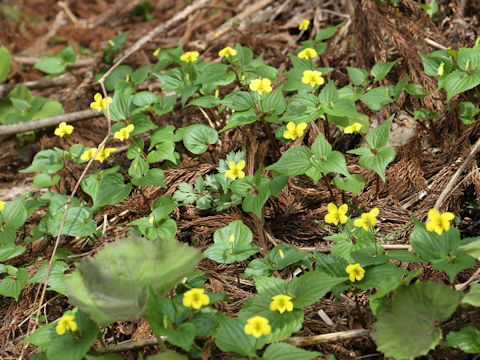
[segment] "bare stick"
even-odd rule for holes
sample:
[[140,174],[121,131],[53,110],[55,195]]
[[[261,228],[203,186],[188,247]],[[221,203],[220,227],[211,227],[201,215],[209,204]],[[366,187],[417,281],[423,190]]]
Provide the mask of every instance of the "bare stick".
[[99,111],[92,109],[75,112],[42,119],[31,121],[14,124],[0,125],[0,136],[4,135],[8,135],[15,134],[27,131],[35,130],[43,128],[57,125],[62,122],[66,122],[68,123],[91,118],[96,117],[103,116]]
[[470,163],[472,159],[477,153],[480,149],[480,137],[476,142],[467,158],[463,161],[457,170],[443,190],[436,202],[434,206],[435,209],[439,209],[443,204],[447,197],[452,194],[452,189],[458,180],[461,174],[469,163]]
[[318,335],[303,337],[291,337],[284,340],[283,341],[299,347],[306,346],[323,343],[333,342],[345,340],[360,337],[369,336],[369,331],[365,329],[354,329],[345,331],[326,334]]
[[[99,354],[104,354],[122,352],[130,350],[140,349],[147,346],[157,345],[158,341],[156,337],[149,338],[135,341],[127,341],[119,344],[101,348],[95,349]],[[165,341],[168,338],[165,336],[160,337]]]
[[[381,244],[384,249],[387,250],[405,250],[410,251],[412,250],[411,245],[395,244]],[[317,251],[325,253],[327,253],[331,251],[331,247],[326,246],[324,247],[299,247],[298,249],[304,252],[308,252]]]
[[[17,63],[22,65],[33,66],[42,60],[41,58],[33,57],[13,56],[13,60]],[[88,66],[92,65],[96,60],[96,58],[90,57],[88,58],[84,58],[78,59],[73,63],[71,63],[67,64],[67,68],[76,68]]]
[[2,98],[17,85],[22,85],[30,89],[39,89],[53,87],[61,86],[65,86],[73,83],[77,81],[75,77],[69,74],[68,75],[64,75],[56,77],[49,79],[43,79],[35,81],[30,81],[24,82],[20,84],[0,84],[0,98]]
[[473,282],[479,278],[480,278],[480,268],[476,270],[476,271],[466,282],[459,284],[455,285],[455,290],[459,291],[463,291],[464,290]]
[[126,59],[135,52],[137,51],[148,42],[169,29],[175,24],[180,21],[185,19],[188,15],[197,10],[205,6],[211,0],[198,0],[184,9],[184,10],[177,14],[167,22],[163,23],[155,28],[146,35],[133,44],[130,48],[128,48],[125,52],[115,63],[102,77],[99,81],[99,83],[103,83],[106,78],[110,75],[113,70],[117,67]]

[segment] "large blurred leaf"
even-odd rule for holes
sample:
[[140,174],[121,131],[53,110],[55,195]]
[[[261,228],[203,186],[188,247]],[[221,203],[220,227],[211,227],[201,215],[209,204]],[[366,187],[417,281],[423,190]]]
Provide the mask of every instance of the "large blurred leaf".
[[383,352],[386,357],[393,357],[397,359],[412,359],[425,354],[436,346],[442,337],[441,329],[436,325],[441,321],[448,319],[458,306],[460,294],[441,283],[426,283],[418,282],[414,284],[403,287],[399,290],[393,299],[391,306],[380,315],[376,324],[374,336],[379,350]]
[[182,244],[169,240],[154,241],[136,237],[131,237],[107,244],[97,255],[95,259],[91,258],[84,262],[78,263],[77,268],[67,280],[67,291],[70,301],[92,317],[98,324],[106,325],[114,321],[131,319],[141,315],[146,305],[146,289],[149,284],[157,294],[162,295],[168,292],[186,274],[191,272],[200,259],[201,255],[199,251]]

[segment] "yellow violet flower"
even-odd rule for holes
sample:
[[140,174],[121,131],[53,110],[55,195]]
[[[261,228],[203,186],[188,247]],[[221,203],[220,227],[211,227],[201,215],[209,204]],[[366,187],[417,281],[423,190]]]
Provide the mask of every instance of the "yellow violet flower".
[[117,149],[115,148],[105,148],[105,146],[102,146],[102,147],[95,157],[94,160],[96,160],[100,162],[100,163],[104,163],[102,162],[111,155],[109,154]]
[[270,304],[270,310],[273,311],[277,311],[277,310],[282,314],[286,311],[290,312],[293,311],[293,302],[291,301],[291,297],[287,295],[280,294],[272,297],[273,301]]
[[340,221],[341,224],[345,224],[348,220],[348,216],[347,218],[346,214],[348,211],[348,205],[344,204],[337,208],[337,206],[333,203],[329,203],[327,208],[328,212],[325,216],[324,219],[326,223],[333,224],[337,226]]
[[99,112],[106,108],[107,104],[107,100],[109,104],[112,102],[112,98],[111,97],[107,97],[107,99],[104,99],[100,93],[96,93],[94,96],[94,100],[96,100],[90,104],[91,109],[95,109]]
[[5,207],[6,202],[2,201],[0,201],[0,211],[2,211]]
[[160,53],[160,48],[158,48],[153,52],[153,56],[154,56],[158,57]]
[[426,225],[426,229],[431,232],[435,232],[439,235],[442,235],[443,230],[448,231],[450,227],[450,221],[454,219],[455,215],[450,212],[445,212],[441,214],[437,209],[430,209],[428,213],[429,222]]
[[65,122],[61,122],[57,128],[55,129],[54,134],[57,136],[62,137],[65,135],[69,135],[73,132],[74,128],[72,125],[67,125],[67,123]]
[[248,319],[246,324],[244,328],[244,332],[247,334],[252,335],[256,338],[258,338],[263,335],[267,335],[271,333],[271,327],[267,318],[260,316],[255,316],[253,317]]
[[444,73],[444,64],[445,63],[441,62],[438,68],[437,73],[438,76],[442,76]]
[[358,262],[355,264],[351,264],[347,266],[345,270],[346,272],[349,276],[349,280],[352,282],[359,281],[363,279],[365,272],[365,271]]
[[376,217],[379,215],[379,209],[377,208],[373,208],[370,212],[361,214],[361,217],[354,220],[354,226],[358,227],[362,227],[365,231],[369,231],[369,226],[375,226],[375,225],[377,221]]
[[182,302],[185,307],[192,307],[197,310],[204,306],[208,305],[210,300],[209,299],[208,295],[204,294],[204,289],[198,288],[194,288],[184,293],[183,301]]
[[303,84],[309,84],[313,87],[316,85],[320,85],[324,84],[324,79],[325,78],[321,77],[322,73],[318,71],[306,70],[303,72],[303,76],[301,80]]
[[309,29],[310,21],[308,19],[304,19],[299,26],[299,30],[307,30]]
[[302,59],[308,59],[313,58],[317,56],[317,53],[315,49],[311,48],[305,48],[305,49],[301,51],[298,53],[298,57]]
[[125,127],[114,133],[114,138],[116,139],[120,139],[118,140],[123,141],[129,138],[130,134],[134,129],[134,125],[133,124],[129,124],[129,125]]
[[287,127],[287,131],[284,132],[283,135],[284,138],[294,140],[298,137],[304,136],[303,135],[304,131],[307,127],[307,123],[303,122],[297,125],[296,126],[294,122],[289,122],[286,127]]
[[73,332],[76,331],[77,327],[77,323],[74,321],[75,317],[74,315],[64,315],[58,322],[57,326],[56,327],[56,331],[58,335],[63,335],[68,330]]
[[230,243],[234,243],[235,241],[235,235],[232,233],[230,233],[229,237],[229,241]]
[[199,52],[195,51],[187,51],[189,52],[185,52],[181,57],[180,55],[180,60],[186,62],[195,62],[199,56],[200,55]]
[[80,157],[81,160],[87,161],[91,159],[94,155],[97,149],[95,148],[91,148],[91,149],[84,151]]
[[219,51],[218,55],[221,57],[226,57],[235,56],[237,53],[238,52],[234,49],[228,46]]
[[351,134],[360,131],[363,126],[364,125],[356,122],[355,123],[349,126],[345,127],[344,132],[346,134]]
[[261,78],[257,79],[253,79],[250,83],[249,88],[253,91],[257,91],[260,95],[264,92],[269,93],[272,91],[271,80],[267,78],[259,79]]
[[242,171],[246,164],[245,160],[243,160],[235,164],[235,161],[231,161],[228,166],[229,166],[229,170],[225,172],[225,176],[230,179],[234,181],[235,181],[237,177],[241,179],[245,177],[245,173]]

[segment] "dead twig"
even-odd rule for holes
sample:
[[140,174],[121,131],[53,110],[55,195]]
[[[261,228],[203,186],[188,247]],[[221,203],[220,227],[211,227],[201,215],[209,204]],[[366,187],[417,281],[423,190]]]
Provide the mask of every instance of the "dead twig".
[[355,330],[350,330],[332,333],[311,336],[301,337],[292,337],[282,340],[295,346],[300,347],[306,346],[323,343],[333,342],[346,340],[354,338],[369,336],[369,330],[365,329],[353,329]]
[[8,135],[20,133],[27,131],[35,130],[43,128],[57,125],[62,122],[66,122],[68,123],[91,118],[96,117],[103,116],[98,111],[93,109],[88,109],[90,110],[85,110],[56,116],[37,120],[20,123],[4,125],[0,125],[0,136],[4,135]]
[[69,85],[76,82],[78,80],[73,76],[69,74],[49,79],[43,79],[35,81],[28,81],[23,83],[17,84],[0,84],[0,99],[4,98],[12,89],[18,85],[22,85],[30,89],[39,89],[52,87],[63,86]]

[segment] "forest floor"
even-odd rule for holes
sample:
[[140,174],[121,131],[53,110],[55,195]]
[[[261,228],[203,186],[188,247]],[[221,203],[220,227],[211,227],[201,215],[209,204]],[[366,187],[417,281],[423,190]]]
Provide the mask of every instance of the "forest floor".
[[[321,66],[335,68],[326,78],[343,87],[348,81],[346,66],[369,69],[377,62],[401,59],[393,71],[382,81],[382,85],[395,86],[397,80],[407,75],[433,93],[422,100],[405,96],[384,110],[375,112],[365,107],[360,110],[379,125],[396,112],[390,144],[396,148],[396,159],[386,170],[386,182],[376,189],[376,176],[356,164],[353,157],[347,157],[348,170],[362,175],[366,181],[365,189],[353,200],[359,208],[379,207],[380,211],[378,227],[380,236],[395,233],[392,244],[407,244],[412,214],[423,220],[459,166],[458,161],[466,157],[480,133],[480,124],[464,125],[445,110],[445,93],[436,91],[437,83],[425,75],[417,51],[427,53],[441,48],[471,46],[480,35],[479,2],[437,0],[440,11],[431,19],[411,0],[399,0],[397,8],[373,0],[296,0],[228,1],[212,0],[208,4],[148,43],[123,61],[134,68],[154,63],[153,51],[158,48],[172,48],[184,43],[184,49],[199,51],[204,60],[215,61],[219,50],[237,43],[249,47],[257,57],[263,53],[266,64],[283,70],[292,67],[287,53],[296,53],[302,41],[314,36],[320,29],[344,23],[328,42],[328,48],[319,58]],[[31,67],[43,56],[57,54],[70,43],[80,56],[69,70],[72,76],[62,86],[34,89],[34,94],[61,102],[66,113],[88,109],[95,93],[101,91],[94,76],[102,66],[102,50],[115,35],[128,30],[125,50],[156,27],[168,21],[187,6],[187,1],[167,0],[151,1],[153,18],[150,22],[132,12],[139,0],[91,0],[79,1],[17,0],[0,3],[0,44],[5,45],[13,55],[13,70],[5,83],[18,84],[42,79],[45,74]],[[178,225],[177,239],[204,250],[211,244],[214,231],[239,218],[254,232],[254,245],[262,247],[265,252],[278,243],[292,244],[302,249],[314,248],[327,253],[332,244],[322,238],[328,233],[314,222],[323,219],[332,196],[321,181],[316,186],[305,175],[290,179],[287,186],[277,199],[272,198],[265,204],[263,221],[237,207],[223,212],[201,211],[191,205],[175,209],[172,217]],[[100,225],[104,216],[116,217],[118,222],[106,228],[103,238],[93,243],[65,244],[75,254],[93,255],[105,243],[124,236],[128,230],[126,224],[150,212],[146,199],[155,199],[164,194],[172,195],[182,181],[191,182],[214,169],[220,159],[233,150],[244,150],[249,160],[246,172],[253,175],[254,164],[271,165],[273,156],[266,135],[258,128],[260,136],[244,139],[237,129],[226,131],[210,153],[193,155],[179,144],[177,150],[183,159],[180,166],[165,170],[166,189],[149,185],[142,194],[135,190],[121,203],[105,207],[95,218]],[[33,175],[18,172],[29,166],[37,151],[61,145],[50,127],[35,131],[33,139],[12,135],[0,137],[0,201],[16,200],[26,191],[43,191],[33,186]],[[0,298],[0,359],[16,359],[23,349],[19,343],[25,336],[38,285],[26,285],[17,303],[13,298]],[[480,214],[476,205],[480,197],[480,174],[476,162],[472,161],[440,207],[460,215],[462,237],[480,235]],[[347,330],[360,327],[349,298],[335,301],[334,296],[325,298],[305,311],[305,318],[309,320],[297,335],[304,336]],[[236,314],[242,303],[255,290],[247,280],[240,288],[234,280],[235,268],[204,259],[198,267],[210,276],[207,289],[217,292],[225,292],[232,301],[218,303],[217,308],[228,314]],[[373,340],[367,336],[315,345],[309,348],[341,359],[383,359]],[[75,131],[68,141],[94,147],[101,142],[107,132],[107,122],[103,116],[75,122]],[[178,127],[207,122],[204,114],[195,107],[184,107],[177,103],[173,112],[153,120],[158,124],[173,124]],[[27,251],[12,262],[14,266],[33,264],[28,271],[34,272],[51,255],[53,243],[42,240],[27,245]],[[151,337],[151,331],[144,320],[114,324],[115,339],[105,337],[105,344]],[[432,139],[413,119],[413,110],[423,106],[441,114],[434,121],[436,138]],[[70,193],[84,167],[78,164],[67,171],[62,169],[62,179],[54,190]],[[69,305],[63,296],[55,297],[47,295],[45,313],[55,320]],[[429,354],[430,359],[467,359],[465,354],[451,350],[438,349]],[[351,147],[352,138],[335,131],[333,135],[336,149],[344,152]],[[443,273],[427,267],[419,277],[423,280],[446,281]],[[311,30],[301,34],[297,28],[303,19],[311,19]],[[224,23],[235,16],[240,16],[239,26],[230,25],[220,32]],[[457,281],[467,281],[475,268],[459,273]],[[209,359],[221,358],[220,352],[211,344]],[[158,84],[153,78],[144,87],[154,92]],[[39,220],[42,214],[38,213],[29,218],[29,227]],[[155,345],[141,349],[144,355],[155,353]],[[137,358],[136,350],[123,353],[125,359]],[[325,322],[318,314],[320,308],[334,325]],[[24,356],[30,357],[36,350],[30,346]],[[286,268],[280,275],[287,277],[291,269]],[[366,296],[359,299],[368,307]],[[314,140],[313,136],[304,140],[309,144]],[[473,315],[480,322],[479,312]]]

